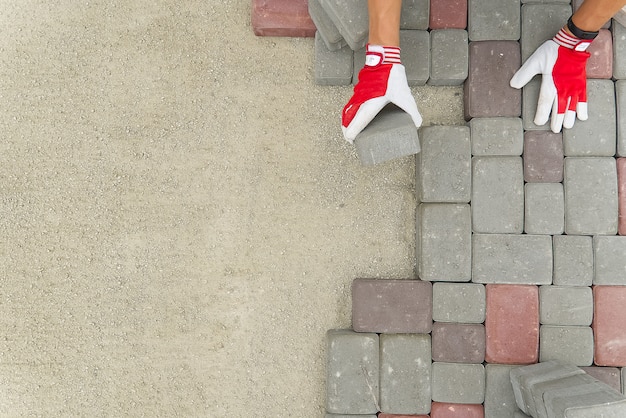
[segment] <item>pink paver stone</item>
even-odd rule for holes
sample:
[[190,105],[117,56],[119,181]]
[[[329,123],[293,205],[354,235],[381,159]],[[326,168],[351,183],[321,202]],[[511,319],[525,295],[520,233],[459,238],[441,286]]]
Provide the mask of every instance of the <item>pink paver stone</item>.
[[612,35],[610,31],[606,29],[601,29],[599,34],[592,43],[587,50],[591,55],[587,63],[586,69],[588,78],[599,79],[609,79],[612,77],[613,69],[613,52]]
[[591,366],[589,367],[581,367],[586,373],[598,380],[608,385],[617,391],[621,393],[621,374],[619,368],[611,367],[603,367]]
[[252,5],[251,20],[254,33],[258,36],[312,37],[315,35],[316,28],[308,12],[308,0],[252,0]]
[[484,410],[483,405],[473,404],[459,404],[449,403],[433,402],[431,409],[431,418],[484,418]]
[[626,235],[626,158],[618,158],[617,161],[618,187],[619,214],[618,217],[618,235]]
[[467,26],[467,0],[430,0],[430,12],[429,25],[430,29],[445,29],[450,28],[465,29]]
[[594,356],[594,365],[601,366],[622,367],[626,366],[626,286],[595,286],[593,290],[594,298],[594,317],[592,326],[594,331],[594,341],[595,345]]
[[525,285],[509,285],[491,284],[486,286],[486,319],[485,323],[486,335],[486,359],[487,363],[512,364],[530,364],[538,362],[539,334],[539,294],[537,286]]

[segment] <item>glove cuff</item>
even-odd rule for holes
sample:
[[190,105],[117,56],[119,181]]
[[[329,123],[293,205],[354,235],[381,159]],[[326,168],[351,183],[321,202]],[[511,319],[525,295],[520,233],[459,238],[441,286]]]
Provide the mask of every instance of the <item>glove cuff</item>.
[[588,48],[592,41],[593,40],[581,39],[570,34],[565,31],[565,28],[562,28],[555,36],[553,39],[554,42],[563,47],[574,50],[580,52],[584,51]]
[[367,44],[366,47],[366,59],[365,66],[375,66],[381,64],[401,64],[400,53],[400,48],[393,46],[386,46]]

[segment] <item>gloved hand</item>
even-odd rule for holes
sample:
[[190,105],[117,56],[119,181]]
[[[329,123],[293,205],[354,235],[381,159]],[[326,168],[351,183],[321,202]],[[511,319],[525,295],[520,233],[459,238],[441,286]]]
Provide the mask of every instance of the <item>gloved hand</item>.
[[587,120],[586,67],[587,60],[590,55],[586,50],[592,41],[580,39],[569,34],[562,28],[554,38],[543,43],[527,60],[510,81],[510,85],[515,88],[521,88],[525,85],[537,74],[542,74],[542,79],[537,109],[534,121],[536,125],[546,124],[552,112],[550,128],[555,133],[560,132],[562,127],[571,128],[574,124],[576,117],[581,120]]
[[411,116],[416,127],[422,126],[422,119],[407,82],[405,69],[400,60],[400,49],[396,47],[386,47],[367,44],[366,49],[366,64],[359,73],[359,80],[354,89],[354,94],[344,108],[342,114],[342,129],[345,139],[352,143],[356,137],[388,103],[393,103]]

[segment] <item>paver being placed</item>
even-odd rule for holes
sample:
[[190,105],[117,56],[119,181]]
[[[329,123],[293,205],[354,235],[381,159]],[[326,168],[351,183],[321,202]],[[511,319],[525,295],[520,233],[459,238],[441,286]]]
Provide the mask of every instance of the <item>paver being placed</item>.
[[470,324],[442,323],[434,322],[432,332],[432,360],[438,362],[461,363],[469,363],[482,364],[485,356],[485,332],[484,325],[480,324]]
[[431,404],[431,337],[427,334],[380,334],[380,407],[382,412],[398,414],[425,414],[429,412]]
[[590,366],[588,367],[581,367],[581,369],[594,378],[606,384],[615,390],[621,393],[621,373],[619,368],[611,367],[604,367]]
[[430,17],[429,26],[431,30],[452,28],[461,29],[465,29],[467,26],[467,0],[430,0]]
[[540,329],[540,352],[539,361],[543,362],[551,360],[557,360],[566,361],[577,366],[590,366],[593,362],[594,352],[593,332],[591,327],[577,326],[566,326],[542,325]]
[[510,378],[510,373],[512,369],[520,367],[516,365],[485,364],[486,379],[486,383],[484,407],[484,413],[487,418],[495,417],[512,417],[517,408]]
[[626,158],[618,158],[616,162],[617,163],[618,185],[618,231],[619,235],[626,235]]
[[376,279],[354,279],[352,286],[352,321],[353,329],[358,332],[399,333],[430,333],[432,326],[432,283],[416,280]]
[[564,229],[564,198],[563,187],[561,183],[526,183],[525,188],[525,224],[524,231],[528,234],[562,234]]
[[527,182],[539,183],[537,182],[554,183],[558,183],[563,181],[563,169],[564,159],[562,133],[554,133],[551,131],[537,130],[539,131],[528,131],[524,133],[524,180]]
[[598,366],[603,366],[622,367],[626,366],[626,338],[624,338],[624,326],[626,319],[626,287],[622,286],[596,286],[593,288],[594,300],[594,318],[592,326],[594,331],[595,348],[594,353],[594,363]]
[[572,10],[570,4],[523,4],[521,8],[521,58],[524,62],[541,44],[555,36],[567,21],[572,14]]
[[485,310],[486,302],[485,289],[484,285],[475,283],[448,283],[438,282],[433,284],[433,320],[438,322],[481,323],[485,322]]
[[626,157],[626,80],[619,80],[615,82],[616,98],[617,128],[617,156]]
[[319,0],[322,6],[344,39],[353,51],[364,47],[366,43],[369,29],[369,18],[367,6],[367,2],[360,0]]
[[429,32],[422,30],[400,30],[400,47],[402,52],[401,57],[406,73],[407,81],[410,86],[422,86],[429,80],[431,55],[430,50],[430,37]]
[[341,35],[339,31],[322,6],[321,0],[308,0],[308,7],[309,13],[317,29],[316,39],[318,35],[323,41],[329,51],[336,51],[347,45],[347,44]]
[[400,26],[401,30],[407,29],[408,30],[427,30],[429,27],[429,18],[430,0],[403,0],[402,4]]
[[590,326],[593,318],[593,295],[590,287],[568,286],[541,286],[539,290],[540,300],[540,322],[545,325],[578,326]]
[[606,29],[600,29],[598,36],[593,41],[587,50],[591,55],[587,63],[586,70],[587,77],[591,79],[611,79],[613,72],[613,46],[612,35],[610,31]]
[[315,53],[314,71],[315,83],[319,85],[348,85],[352,83],[353,69],[353,51],[347,46],[335,51],[330,51],[321,37],[320,32],[316,32],[314,45]]
[[620,23],[614,19],[612,21],[613,51],[613,77],[619,80],[626,79],[626,28]]
[[470,40],[475,41],[500,40],[508,40],[517,41],[520,37],[520,5],[519,0],[509,0],[505,1],[499,0],[468,0],[468,30]]
[[552,390],[544,393],[543,400],[548,418],[549,417],[582,418],[596,418],[600,417],[611,418],[620,418],[626,416],[626,400],[620,393],[613,390],[602,383],[597,381],[592,383]]
[[461,85],[467,77],[468,73],[468,36],[466,31],[462,29],[440,29],[430,31],[430,42],[431,46],[430,63],[430,77],[428,81],[428,85],[439,86],[452,86]]
[[485,416],[483,406],[475,404],[465,404],[451,403],[433,402],[430,417],[433,418],[482,418]]
[[254,34],[258,36],[312,37],[315,35],[316,27],[309,14],[307,0],[252,0],[251,22]]
[[594,261],[595,271],[593,285],[626,285],[626,237],[622,236],[594,236]]
[[471,132],[472,155],[477,156],[518,156],[522,154],[524,143],[524,135],[522,121],[520,118],[516,118],[497,117],[495,118],[474,118],[470,120],[469,124]]
[[483,364],[466,364],[454,363],[434,362],[432,365],[432,400],[436,402],[468,404],[480,404],[484,401],[485,379],[485,372]]
[[593,252],[592,237],[588,236],[564,235],[555,235],[553,238],[553,249],[554,265],[553,284],[563,286],[592,286],[594,269],[593,264]]

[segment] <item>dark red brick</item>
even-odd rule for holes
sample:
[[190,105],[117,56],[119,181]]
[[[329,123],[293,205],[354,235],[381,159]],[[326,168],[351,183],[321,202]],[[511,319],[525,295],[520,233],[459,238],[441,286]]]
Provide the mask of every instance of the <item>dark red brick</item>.
[[598,366],[623,367],[626,366],[626,333],[624,325],[626,322],[626,286],[595,286],[593,290],[594,298],[594,317],[592,325],[594,333],[594,341],[595,345],[594,356],[594,364]]
[[433,361],[443,362],[464,363],[483,363],[485,356],[485,329],[483,324],[468,324],[446,323],[437,322],[433,324],[432,335],[432,357]]
[[429,25],[430,29],[443,29],[450,28],[465,29],[467,26],[467,0],[430,0],[430,14]]
[[254,33],[258,36],[304,37],[314,37],[316,28],[308,12],[308,0],[252,0],[252,5],[251,20]]
[[594,40],[587,50],[591,55],[587,63],[586,69],[588,78],[599,79],[608,79],[612,78],[613,68],[613,52],[612,35],[610,31],[606,29],[601,29],[599,35]]
[[475,404],[459,404],[449,403],[433,402],[431,409],[431,418],[484,418],[484,410],[483,405]]
[[524,134],[524,151],[523,155],[524,165],[524,180],[527,182],[541,182],[558,183],[563,181],[563,174],[564,158],[562,133],[554,133],[551,131],[526,131]]
[[586,373],[598,380],[608,385],[617,391],[621,393],[621,376],[620,369],[613,367],[603,367],[591,366],[589,367],[581,367]]

